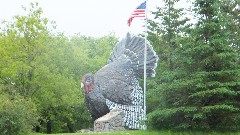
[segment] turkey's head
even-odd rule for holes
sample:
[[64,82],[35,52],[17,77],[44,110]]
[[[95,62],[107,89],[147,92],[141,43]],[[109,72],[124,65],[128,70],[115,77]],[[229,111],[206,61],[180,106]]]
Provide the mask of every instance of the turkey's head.
[[92,74],[87,74],[83,76],[82,80],[81,87],[86,95],[87,94],[93,89],[94,89],[94,75]]

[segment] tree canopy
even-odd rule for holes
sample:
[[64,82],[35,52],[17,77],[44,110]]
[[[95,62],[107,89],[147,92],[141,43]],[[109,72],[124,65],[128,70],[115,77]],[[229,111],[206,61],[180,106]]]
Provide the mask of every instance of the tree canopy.
[[[161,53],[170,60],[160,65],[162,70],[161,74],[154,84],[160,84],[155,89],[149,92],[149,96],[152,96],[152,102],[157,105],[149,115],[149,123],[153,128],[160,129],[193,130],[222,130],[226,131],[233,130],[239,130],[240,116],[239,95],[240,90],[239,43],[235,42],[239,39],[239,19],[235,18],[240,14],[233,9],[237,6],[237,1],[228,1],[210,0],[212,1],[198,0],[195,1],[193,10],[198,20],[196,24],[188,24],[179,18],[182,12],[175,12],[177,15],[169,14],[177,9],[170,9],[177,1],[173,1],[166,0],[166,11],[158,10],[155,14],[157,18],[163,18],[163,28],[159,28],[160,34],[153,30],[153,37],[157,37],[159,41],[163,40],[162,44],[158,44]],[[179,25],[184,27],[179,33],[176,29],[173,34],[171,28],[179,29]],[[149,25],[155,28],[155,23]],[[169,23],[164,23],[166,20],[170,20]],[[163,48],[168,45],[170,48]],[[179,22],[176,26],[174,22]],[[160,14],[163,16],[158,16]],[[161,36],[156,36],[158,34]]]
[[[4,22],[0,34],[0,95],[4,97],[6,94],[12,105],[17,107],[19,114],[28,112],[28,111],[37,115],[23,116],[26,120],[22,121],[28,123],[27,119],[31,119],[29,124],[35,124],[35,130],[39,132],[74,132],[82,128],[88,128],[92,126],[90,116],[83,102],[83,95],[80,86],[82,76],[89,72],[95,72],[103,66],[106,62],[111,50],[117,41],[117,38],[112,35],[108,35],[101,38],[88,37],[80,35],[76,35],[69,38],[64,36],[64,34],[52,32],[55,28],[53,23],[46,18],[41,17],[42,10],[37,3],[31,3],[30,8],[23,8],[28,14],[24,16],[14,16],[11,22]],[[0,105],[5,107],[0,109],[0,113],[7,113],[12,116],[17,112],[11,110],[8,102],[1,102]],[[16,103],[20,100],[25,100],[30,102],[35,106],[35,110],[28,110],[28,104],[26,104],[26,109],[18,109],[22,104]],[[14,134],[17,133],[10,130],[4,131],[6,126],[13,126],[12,124],[8,125],[0,117],[0,129],[4,134]],[[18,129],[22,130],[21,124],[20,122]],[[15,122],[14,119],[10,119],[10,122]],[[31,130],[31,125],[27,131]],[[9,111],[6,107],[9,106]]]

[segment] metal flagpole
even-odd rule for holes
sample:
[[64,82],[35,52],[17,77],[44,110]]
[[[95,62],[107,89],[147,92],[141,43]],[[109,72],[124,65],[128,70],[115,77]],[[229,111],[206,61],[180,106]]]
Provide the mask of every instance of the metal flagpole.
[[[145,15],[145,41],[144,56],[144,120],[146,120],[146,76],[147,78],[146,73],[146,68],[147,54],[147,13],[148,7],[147,9],[148,1],[149,0],[146,0],[146,4]],[[144,121],[144,130],[148,129],[147,128],[146,124],[145,123]]]

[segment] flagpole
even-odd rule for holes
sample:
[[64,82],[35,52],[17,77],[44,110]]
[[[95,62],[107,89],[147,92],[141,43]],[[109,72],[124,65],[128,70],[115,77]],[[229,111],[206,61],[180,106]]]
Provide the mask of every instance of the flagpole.
[[[144,56],[144,120],[145,122],[146,120],[146,76],[147,78],[146,72],[146,68],[147,54],[147,16],[148,4],[148,0],[146,0],[146,4],[145,15],[145,41]],[[146,124],[144,121],[144,130],[148,129],[147,128]]]

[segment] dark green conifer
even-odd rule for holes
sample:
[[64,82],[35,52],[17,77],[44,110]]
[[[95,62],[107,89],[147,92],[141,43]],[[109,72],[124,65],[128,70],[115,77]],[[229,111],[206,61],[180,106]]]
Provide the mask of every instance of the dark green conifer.
[[183,45],[175,50],[175,54],[176,68],[173,69],[171,77],[170,76],[166,82],[160,84],[159,89],[162,106],[149,114],[149,121],[152,126],[156,128],[169,129],[213,130],[240,130],[240,77],[239,54],[239,13],[234,9],[237,5],[237,1],[231,0],[196,0],[194,4],[194,10],[196,14],[197,22],[193,27],[186,28],[183,32],[184,36],[181,41]]

